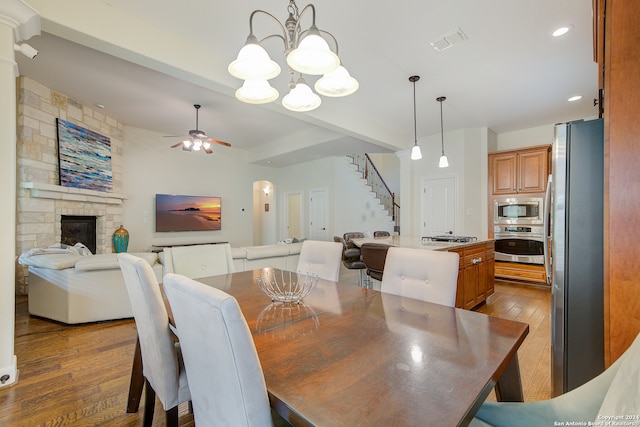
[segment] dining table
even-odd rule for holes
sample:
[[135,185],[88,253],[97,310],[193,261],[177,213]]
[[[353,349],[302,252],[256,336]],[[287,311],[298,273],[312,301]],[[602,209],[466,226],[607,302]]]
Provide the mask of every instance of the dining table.
[[[286,280],[295,273],[269,268],[195,279],[201,283],[221,289],[236,298],[251,331],[262,368],[272,408],[294,426],[370,426],[379,425],[412,426],[421,425],[466,426],[493,389],[498,401],[524,401],[517,352],[529,331],[528,324],[466,310],[425,302],[344,283],[319,280],[315,289],[298,303],[275,303],[259,289],[256,279],[270,274]],[[171,308],[165,298],[171,323]],[[138,347],[133,365],[140,356]]]

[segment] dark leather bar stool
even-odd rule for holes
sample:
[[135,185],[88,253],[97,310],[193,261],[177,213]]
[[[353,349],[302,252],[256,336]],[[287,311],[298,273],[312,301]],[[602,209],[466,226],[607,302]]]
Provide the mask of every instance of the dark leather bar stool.
[[359,273],[358,285],[362,287],[362,271],[365,267],[364,263],[361,259],[361,253],[360,248],[352,244],[354,247],[349,247],[343,237],[334,236],[334,241],[343,244],[342,261],[344,266],[348,269],[356,269],[360,270]]
[[390,233],[387,231],[374,231],[373,236],[376,237],[383,237],[390,236]]
[[365,265],[367,275],[372,278],[381,282],[388,249],[392,246],[389,245],[376,243],[366,243],[361,246],[362,259]]

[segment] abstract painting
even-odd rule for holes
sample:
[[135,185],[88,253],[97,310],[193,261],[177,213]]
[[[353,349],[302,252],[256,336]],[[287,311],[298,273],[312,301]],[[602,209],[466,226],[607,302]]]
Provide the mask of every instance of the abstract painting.
[[92,131],[83,128],[72,123],[58,118],[57,126],[59,168],[59,178],[61,186],[72,187],[107,192],[113,192],[111,156],[111,144],[109,138]]

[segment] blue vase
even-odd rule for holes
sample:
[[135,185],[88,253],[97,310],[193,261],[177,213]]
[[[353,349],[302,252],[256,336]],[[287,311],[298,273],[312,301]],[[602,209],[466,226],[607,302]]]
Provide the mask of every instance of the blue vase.
[[129,239],[129,232],[121,225],[114,233],[113,238],[113,243],[116,253],[122,253],[127,251]]

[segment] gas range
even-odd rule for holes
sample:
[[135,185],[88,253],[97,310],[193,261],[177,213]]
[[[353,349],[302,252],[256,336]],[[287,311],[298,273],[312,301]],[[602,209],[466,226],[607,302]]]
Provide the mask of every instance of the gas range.
[[465,243],[477,240],[477,237],[465,236],[441,235],[437,236],[432,236],[422,237],[422,242],[430,242],[428,241],[437,242],[448,242],[461,243]]

